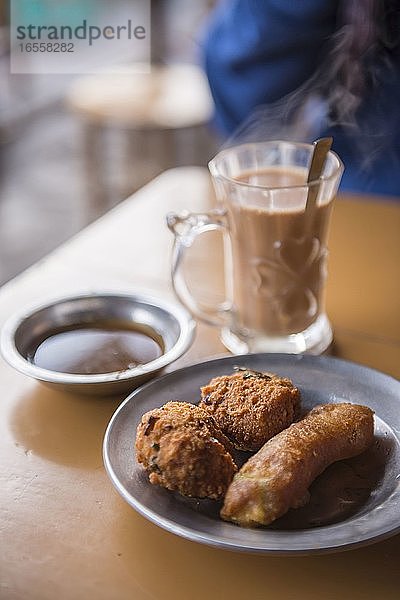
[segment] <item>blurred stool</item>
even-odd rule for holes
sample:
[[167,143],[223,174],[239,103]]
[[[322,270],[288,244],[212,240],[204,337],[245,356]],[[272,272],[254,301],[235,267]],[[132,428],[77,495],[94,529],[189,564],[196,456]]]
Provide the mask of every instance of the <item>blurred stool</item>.
[[[67,103],[71,110],[80,116],[83,126],[83,140],[89,199],[88,220],[106,211],[110,204],[108,180],[114,177],[119,200],[133,192],[166,168],[188,164],[204,164],[214,150],[207,126],[212,114],[213,105],[205,76],[199,67],[192,65],[153,65],[150,73],[105,73],[79,78],[73,81],[67,93]],[[115,168],[109,169],[115,159],[111,160],[106,133],[112,131],[123,132],[125,147],[118,162],[123,165],[121,171],[115,178]]]

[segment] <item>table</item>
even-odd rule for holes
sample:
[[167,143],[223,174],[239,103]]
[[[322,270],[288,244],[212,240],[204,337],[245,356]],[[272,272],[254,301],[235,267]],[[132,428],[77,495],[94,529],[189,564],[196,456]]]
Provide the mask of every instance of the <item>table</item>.
[[[1,360],[0,445],[1,466],[0,473],[0,600],[49,600],[202,599],[279,599],[399,598],[400,535],[365,548],[330,555],[298,557],[257,556],[219,550],[187,541],[162,530],[139,515],[120,498],[104,472],[101,451],[105,427],[122,398],[96,398],[63,394],[37,383],[14,371]],[[166,297],[173,297],[169,279],[169,252],[173,239],[164,222],[167,211],[185,209],[204,210],[212,203],[209,177],[203,168],[182,168],[168,171],[17,278],[5,285],[0,292],[0,323],[19,307],[51,295],[94,289],[144,289]],[[399,314],[400,204],[354,197],[339,200],[335,208],[330,239],[331,254],[327,308],[335,329],[336,353],[342,357],[400,376],[400,325]],[[172,369],[226,352],[214,329],[200,324],[192,349],[169,369]],[[194,247],[191,269],[200,277],[204,270],[203,254]],[[214,256],[218,238],[208,245]],[[211,284],[219,278],[208,268]]]

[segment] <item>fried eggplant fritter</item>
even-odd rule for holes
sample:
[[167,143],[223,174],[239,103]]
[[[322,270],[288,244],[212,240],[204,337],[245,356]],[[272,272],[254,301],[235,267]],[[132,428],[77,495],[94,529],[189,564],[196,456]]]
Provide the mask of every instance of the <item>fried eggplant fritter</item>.
[[237,449],[248,451],[258,451],[266,441],[290,425],[299,416],[300,398],[300,392],[289,379],[249,370],[241,370],[240,372],[227,376],[221,376],[213,379],[205,386],[201,388],[201,401],[199,406],[215,417],[216,423]]
[[137,429],[136,446],[137,460],[145,467],[149,474],[149,479],[152,484],[157,484],[171,490],[178,490],[182,495],[200,498],[218,499],[223,497],[237,469],[230,453],[232,446],[229,441],[217,426],[213,417],[198,406],[183,402],[168,402],[163,406],[148,412],[143,416]]
[[373,442],[374,430],[373,411],[367,407],[348,403],[340,403],[317,406],[303,419],[293,424],[270,440],[253,456],[243,466],[235,476],[226,494],[221,514],[222,518],[247,527],[253,527],[269,524],[284,514],[291,508],[297,508],[307,503],[309,499],[308,489],[314,479],[326,469],[331,463],[355,456],[366,450]]

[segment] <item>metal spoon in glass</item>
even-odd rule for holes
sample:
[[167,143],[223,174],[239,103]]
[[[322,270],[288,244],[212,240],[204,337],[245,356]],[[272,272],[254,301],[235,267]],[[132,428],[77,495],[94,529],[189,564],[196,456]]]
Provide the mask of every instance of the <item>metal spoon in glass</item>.
[[[308,174],[307,183],[318,181],[321,176],[327,155],[331,147],[333,141],[333,137],[325,137],[317,140],[313,143],[314,149]],[[314,211],[318,195],[319,188],[319,184],[309,185],[306,203],[305,212],[311,215]]]

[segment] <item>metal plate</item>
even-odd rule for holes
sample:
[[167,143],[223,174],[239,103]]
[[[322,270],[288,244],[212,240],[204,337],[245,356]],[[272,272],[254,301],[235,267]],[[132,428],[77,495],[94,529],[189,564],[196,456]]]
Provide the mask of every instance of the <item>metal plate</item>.
[[[329,357],[259,354],[240,356],[231,356],[194,365],[174,372],[151,382],[130,395],[114,414],[107,429],[104,442],[104,461],[108,475],[121,496],[141,514],[162,528],[191,540],[230,550],[277,554],[304,554],[333,552],[376,542],[396,533],[400,528],[398,509],[400,498],[400,382],[388,376],[368,368]],[[219,520],[217,502],[189,499],[149,483],[146,473],[136,460],[134,448],[137,425],[145,412],[172,400],[196,403],[199,399],[199,388],[215,376],[231,373],[234,365],[273,372],[291,378],[301,392],[303,408],[307,410],[320,403],[350,402],[367,405],[375,411],[375,443],[369,455],[365,457],[363,469],[373,469],[375,464],[379,465],[371,487],[354,513],[338,522],[310,528],[275,528],[247,529]],[[328,469],[321,477],[329,477]]]

